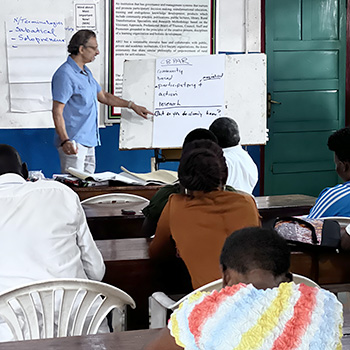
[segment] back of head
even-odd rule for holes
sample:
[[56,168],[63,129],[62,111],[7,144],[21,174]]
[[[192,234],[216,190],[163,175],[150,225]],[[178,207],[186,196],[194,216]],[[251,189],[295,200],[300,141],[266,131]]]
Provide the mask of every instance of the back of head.
[[328,148],[332,151],[334,151],[340,161],[345,162],[350,162],[350,128],[347,127],[339,130],[333,133],[328,139]]
[[8,173],[14,173],[26,178],[27,176],[26,167],[24,163],[23,165],[19,155],[15,148],[5,144],[0,144],[0,175],[2,175]]
[[186,145],[182,156],[180,162],[178,173],[180,184],[185,188],[192,191],[200,191],[209,192],[217,189],[226,183],[227,175],[227,168],[225,159],[221,148],[213,142],[208,140],[200,140],[198,141],[194,141]]
[[196,140],[210,140],[216,143],[218,143],[217,137],[212,132],[207,129],[202,128],[198,128],[189,132],[186,136],[183,142],[183,148],[189,143]]
[[242,274],[246,274],[254,269],[261,269],[272,273],[276,277],[288,273],[290,265],[290,252],[286,242],[274,229],[265,229],[257,227],[250,227],[236,231],[227,238],[225,242],[221,253],[220,260],[223,270],[231,269]]
[[69,43],[68,48],[68,52],[74,56],[78,54],[79,52],[79,48],[81,45],[85,46],[91,37],[96,37],[96,35],[93,31],[84,29],[85,30],[80,30],[75,33],[72,37]]
[[217,119],[210,125],[209,130],[216,136],[218,140],[218,144],[223,148],[232,147],[238,145],[240,141],[239,131],[237,123],[231,118],[226,117],[222,117]]

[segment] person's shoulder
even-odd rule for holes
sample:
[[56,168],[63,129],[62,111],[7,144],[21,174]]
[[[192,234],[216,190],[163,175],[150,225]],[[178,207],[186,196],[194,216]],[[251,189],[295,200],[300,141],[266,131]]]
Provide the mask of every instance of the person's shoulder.
[[350,182],[346,182],[346,183],[336,185],[336,186],[331,187],[327,187],[323,189],[320,193],[318,197],[318,199],[322,199],[329,194],[335,195],[336,196],[338,192],[341,192],[343,195],[343,191],[347,189],[348,189],[350,193]]
[[54,76],[63,72],[72,68],[70,66],[68,62],[69,61],[66,61],[60,65],[57,69],[54,74]]
[[78,197],[77,193],[72,190],[71,188],[64,184],[57,181],[51,180],[39,180],[37,181],[30,184],[32,184],[32,188],[30,188],[34,191],[47,191],[47,192],[51,191],[56,193],[59,194],[59,193],[65,196],[68,196],[75,199]]
[[222,191],[223,195],[222,193],[223,198],[229,202],[229,201],[233,201],[238,202],[245,206],[256,207],[256,203],[255,198],[253,195],[246,192],[240,190],[236,190],[235,192]]
[[53,80],[57,79],[58,78],[66,77],[67,78],[73,73],[73,69],[71,65],[66,61],[56,70],[53,76]]
[[231,197],[234,198],[240,198],[244,199],[251,200],[255,201],[254,196],[249,193],[245,192],[245,191],[233,189],[231,186],[232,190],[231,191],[229,190],[221,191],[222,194],[223,192],[223,196],[225,196],[229,198]]

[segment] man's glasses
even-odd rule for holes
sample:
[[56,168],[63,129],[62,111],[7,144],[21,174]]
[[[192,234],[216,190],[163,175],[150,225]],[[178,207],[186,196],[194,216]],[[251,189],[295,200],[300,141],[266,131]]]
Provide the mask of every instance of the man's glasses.
[[90,48],[94,50],[95,51],[99,50],[98,49],[98,46],[86,46],[84,45],[85,48]]

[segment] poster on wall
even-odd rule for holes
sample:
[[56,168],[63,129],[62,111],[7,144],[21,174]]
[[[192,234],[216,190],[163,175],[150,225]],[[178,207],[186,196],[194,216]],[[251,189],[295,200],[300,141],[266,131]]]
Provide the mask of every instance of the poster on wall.
[[[145,59],[174,56],[203,55],[214,53],[212,45],[213,29],[212,21],[214,9],[212,0],[141,0],[137,2],[133,0],[111,0],[111,23],[110,32],[111,56],[110,81],[113,95],[122,96],[123,70],[124,60]],[[120,108],[112,108],[109,117],[109,121],[119,119],[120,113]]]

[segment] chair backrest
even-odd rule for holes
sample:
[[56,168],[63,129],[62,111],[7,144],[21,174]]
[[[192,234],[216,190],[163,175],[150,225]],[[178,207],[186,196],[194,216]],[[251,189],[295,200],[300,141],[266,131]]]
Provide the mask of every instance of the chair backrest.
[[350,217],[323,217],[320,219],[327,220],[333,220],[338,222],[340,226],[340,227],[344,228],[348,225],[350,224]]
[[82,201],[81,200],[81,204],[85,204],[106,203],[122,203],[120,204],[127,203],[145,203],[145,205],[149,205],[149,200],[146,198],[137,195],[124,193],[111,193],[107,194],[104,194],[88,198]]
[[[222,279],[217,280],[209,283],[199,288],[188,294],[172,305],[168,308],[173,311],[177,309],[181,303],[197,292],[211,292],[215,290],[219,291],[220,290],[222,289]],[[304,276],[296,274],[293,273],[293,279],[294,283],[298,284],[303,283],[308,286],[314,287],[318,287],[319,288],[318,284],[312,280]]]
[[173,311],[178,308],[180,304],[194,294],[198,292],[211,292],[215,290],[219,291],[220,290],[222,289],[222,279],[218,279],[218,280],[211,282],[199,288],[188,294],[172,305],[168,308],[171,309]]
[[79,279],[58,279],[35,282],[0,294],[0,316],[10,328],[16,340],[62,337],[71,335],[96,334],[102,322],[110,311],[116,308],[120,309],[127,305],[136,308],[135,302],[128,294],[117,288],[101,282]]
[[306,285],[311,287],[315,287],[320,288],[318,284],[309,278],[298,274],[293,273],[293,281],[295,284],[299,284],[302,283]]

